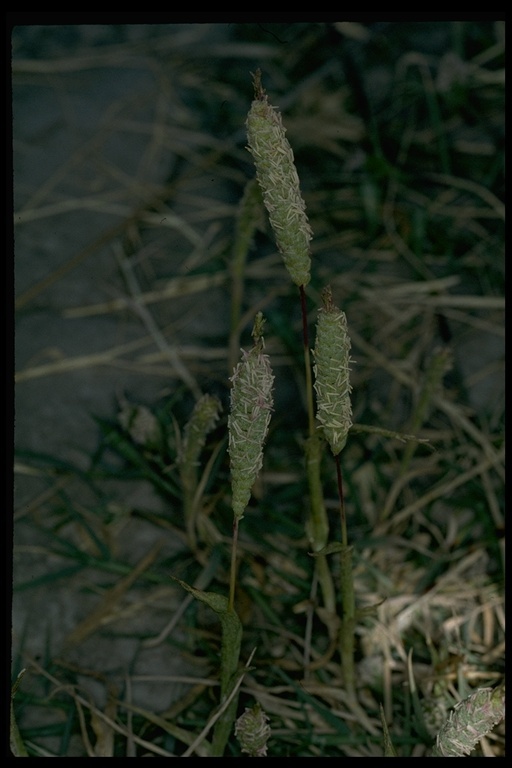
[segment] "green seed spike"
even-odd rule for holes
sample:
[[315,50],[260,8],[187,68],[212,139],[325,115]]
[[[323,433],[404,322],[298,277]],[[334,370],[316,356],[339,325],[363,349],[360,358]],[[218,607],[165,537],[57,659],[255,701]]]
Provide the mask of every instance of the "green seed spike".
[[180,456],[180,463],[184,468],[197,466],[201,452],[205,444],[207,435],[214,427],[218,420],[221,407],[220,401],[215,397],[205,393],[196,403],[191,416],[185,427],[184,432],[182,448]]
[[232,377],[231,410],[228,419],[228,428],[229,438],[228,449],[230,456],[232,487],[232,503],[235,519],[240,520],[249,501],[252,488],[263,463],[263,447],[268,431],[273,405],[273,397],[272,392],[274,379],[268,356],[263,353],[263,338],[261,334],[264,322],[262,314],[256,316],[253,332],[255,343],[252,349],[248,352],[243,351],[243,358],[235,369]]
[[213,429],[218,419],[222,407],[219,400],[213,396],[205,394],[196,402],[191,416],[184,429],[178,457],[178,462],[183,490],[183,506],[189,543],[192,549],[196,549],[196,531],[198,508],[196,496],[198,488],[198,470],[201,453],[205,445],[207,436]]
[[455,706],[437,736],[435,745],[430,756],[437,757],[461,757],[470,754],[479,740],[488,734],[494,726],[504,718],[505,702],[505,694],[503,685],[494,689],[488,688],[480,688]]
[[313,236],[305,210],[305,204],[300,192],[300,186],[292,149],[285,135],[285,131],[280,114],[268,102],[267,96],[261,84],[261,73],[258,69],[254,78],[255,99],[252,103],[247,119],[248,148],[253,156],[258,180],[278,247],[283,256],[285,265],[294,283],[298,286],[306,286],[310,279],[310,263],[309,242]]
[[263,757],[267,756],[267,742],[271,734],[271,730],[268,724],[268,717],[258,702],[251,708],[246,708],[244,712],[237,720],[235,726],[235,735],[241,746],[241,751],[251,757]]
[[349,429],[352,425],[352,415],[350,395],[351,389],[349,380],[350,342],[345,314],[333,304],[331,291],[328,286],[323,292],[323,308],[319,310],[317,324],[316,347],[314,351],[315,363],[315,388],[317,395],[317,415],[332,452],[336,457],[345,446]]

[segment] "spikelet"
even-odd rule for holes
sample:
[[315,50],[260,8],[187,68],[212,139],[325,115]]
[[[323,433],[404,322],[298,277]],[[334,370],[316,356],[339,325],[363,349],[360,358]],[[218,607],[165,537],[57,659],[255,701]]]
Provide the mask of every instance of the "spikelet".
[[237,720],[235,726],[235,735],[241,746],[241,751],[248,754],[251,757],[267,757],[267,742],[271,734],[271,730],[268,724],[269,719],[258,702],[251,708],[246,708],[244,712]]
[[285,135],[285,131],[280,114],[268,102],[267,96],[261,86],[261,74],[259,69],[254,76],[255,99],[252,103],[247,119],[248,148],[253,156],[259,183],[263,193],[263,198],[276,239],[277,244],[293,282],[299,286],[306,286],[310,279],[310,266],[309,243],[312,237],[312,233],[305,210],[305,204],[300,192],[299,180],[294,161],[293,151]]
[[118,420],[123,429],[128,433],[135,444],[143,447],[149,450],[158,448],[161,442],[161,427],[155,415],[144,405],[132,405],[124,398],[122,398],[121,405],[121,409],[118,415]]
[[232,377],[231,408],[228,418],[229,449],[232,485],[232,505],[235,519],[241,520],[250,498],[252,488],[263,463],[263,447],[267,434],[273,406],[272,392],[274,379],[268,356],[263,353],[263,339],[261,335],[263,320],[261,313],[257,314],[252,335],[256,343],[249,352],[243,351],[243,359],[237,366]]
[[319,310],[317,324],[316,347],[314,351],[315,363],[315,388],[317,395],[317,416],[323,428],[324,433],[334,456],[338,455],[346,443],[348,432],[352,424],[352,415],[350,395],[351,389],[349,381],[350,341],[345,314],[333,304],[330,288],[326,288],[323,293],[324,307]]
[[495,689],[483,688],[477,690],[456,705],[440,730],[430,756],[437,757],[461,757],[470,754],[480,740],[490,732],[492,728],[504,718],[505,700],[504,686],[499,686]]
[[180,455],[180,464],[186,468],[197,465],[202,450],[205,444],[207,436],[214,427],[219,417],[219,413],[222,407],[219,400],[214,396],[205,393],[196,403],[190,418],[185,427],[184,432]]

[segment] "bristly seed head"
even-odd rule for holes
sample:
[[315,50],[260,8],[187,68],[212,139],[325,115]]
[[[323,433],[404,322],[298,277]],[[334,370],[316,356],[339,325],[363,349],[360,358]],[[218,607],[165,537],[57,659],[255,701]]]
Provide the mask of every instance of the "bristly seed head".
[[257,702],[251,709],[246,708],[244,713],[238,719],[235,724],[235,735],[241,746],[241,751],[248,754],[251,757],[263,757],[267,756],[267,742],[271,734],[271,730],[268,724],[269,718]]
[[255,343],[249,353],[242,350],[243,358],[235,369],[232,377],[231,410],[228,419],[228,449],[230,456],[232,487],[232,503],[235,519],[241,519],[249,501],[252,488],[263,463],[263,447],[268,431],[273,405],[273,397],[272,393],[274,380],[268,356],[263,353],[263,339],[262,335],[263,319],[259,312],[255,321],[253,332]]
[[350,396],[351,388],[349,380],[350,342],[345,314],[333,304],[330,288],[326,288],[323,293],[323,308],[319,310],[317,325],[316,346],[314,351],[315,363],[315,388],[317,395],[317,415],[333,454],[337,456],[345,446],[349,430],[352,425],[352,413]]
[[253,156],[258,179],[279,250],[282,254],[287,269],[294,283],[299,286],[306,286],[310,279],[310,264],[309,243],[312,237],[312,233],[305,210],[305,204],[300,192],[300,186],[292,149],[285,135],[285,131],[280,114],[268,102],[267,96],[261,84],[261,74],[259,69],[254,76],[255,99],[252,103],[247,119],[248,148]]
[[222,407],[219,400],[214,396],[205,394],[196,402],[191,416],[185,427],[179,459],[180,463],[185,466],[192,466],[198,463],[200,454],[205,444],[207,435],[214,427],[219,417],[219,413]]

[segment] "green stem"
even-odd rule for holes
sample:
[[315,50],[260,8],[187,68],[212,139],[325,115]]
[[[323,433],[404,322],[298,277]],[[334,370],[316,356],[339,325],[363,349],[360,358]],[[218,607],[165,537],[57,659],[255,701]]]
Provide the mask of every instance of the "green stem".
[[[313,552],[319,552],[327,545],[329,534],[329,525],[323,498],[323,493],[320,475],[320,466],[323,449],[322,440],[318,435],[314,435],[306,441],[306,452],[307,472],[310,502],[310,515],[307,526],[307,531]],[[332,619],[336,613],[336,601],[334,585],[326,556],[322,554],[315,558],[319,583],[322,591],[324,606]]]
[[181,476],[183,492],[183,505],[188,545],[194,553],[197,549],[196,526],[196,512],[194,500],[197,483],[196,473],[194,468],[188,466],[183,469]]
[[336,471],[337,475],[338,494],[340,506],[340,516],[341,528],[342,544],[347,547],[348,543],[348,539],[345,508],[343,489],[342,477],[339,454],[335,456]]
[[335,457],[337,474],[338,490],[340,506],[341,535],[342,543],[340,553],[340,588],[343,613],[340,631],[340,652],[344,683],[346,691],[351,698],[355,698],[355,668],[354,661],[356,612],[352,562],[352,547],[348,547],[348,540],[341,467],[338,453]]
[[306,385],[306,392],[308,419],[308,432],[310,438],[315,434],[314,405],[312,377],[307,318],[307,311],[305,291],[302,284],[300,287],[301,313],[302,317],[303,339]]
[[178,579],[174,579],[196,598],[210,607],[219,617],[222,630],[220,664],[220,705],[225,707],[215,724],[212,740],[210,757],[223,756],[225,748],[231,733],[236,715],[238,703],[238,695],[233,693],[237,686],[239,679],[239,672],[238,667],[242,637],[242,625],[236,612],[230,607],[226,597],[218,594],[197,589]]
[[235,517],[233,523],[233,529],[232,548],[231,557],[230,578],[229,593],[228,610],[233,612],[234,608],[236,579],[236,569],[237,549],[238,535],[239,521],[237,517]]
[[[315,429],[313,389],[307,318],[307,311],[305,291],[303,284],[300,288],[306,387],[306,394],[308,418],[308,438],[306,444],[306,455],[307,471],[310,505],[310,515],[307,526],[307,531],[313,551],[317,552],[325,547],[328,541],[329,533],[329,525],[323,497],[323,491],[320,473],[323,448],[322,440]],[[318,580],[322,593],[324,606],[328,616],[328,627],[331,637],[336,631],[336,601],[335,590],[328,562],[325,555],[320,555],[314,559]]]

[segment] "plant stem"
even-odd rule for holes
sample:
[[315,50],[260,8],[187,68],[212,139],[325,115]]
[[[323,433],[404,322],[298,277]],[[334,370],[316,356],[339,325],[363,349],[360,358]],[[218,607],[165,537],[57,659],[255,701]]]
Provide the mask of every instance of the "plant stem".
[[[323,498],[323,492],[320,473],[322,452],[322,441],[315,429],[313,390],[307,318],[307,307],[304,286],[300,285],[300,290],[306,387],[306,394],[308,418],[308,439],[306,445],[306,457],[308,482],[310,502],[310,516],[307,527],[309,538],[314,552],[318,551],[327,545],[329,534],[329,526]],[[337,631],[335,590],[326,555],[320,555],[315,558],[318,581],[322,591],[323,601],[328,617],[328,626],[330,637]]]
[[303,336],[303,340],[305,367],[306,385],[307,410],[308,414],[308,433],[311,438],[315,433],[314,410],[313,391],[311,365],[310,356],[309,339],[307,319],[307,310],[305,290],[303,284],[300,287],[300,294]]
[[335,456],[335,460],[337,477],[338,494],[340,506],[340,516],[341,528],[342,544],[347,547],[348,543],[348,539],[345,508],[344,501],[343,486],[341,468],[339,454]]
[[[310,502],[310,515],[307,525],[307,531],[313,552],[319,552],[327,545],[329,536],[329,525],[323,498],[323,492],[320,474],[321,459],[323,451],[322,441],[319,435],[315,434],[308,438],[306,445],[306,457],[308,482]],[[315,558],[318,578],[322,591],[324,606],[330,616],[334,619],[336,612],[336,602],[334,586],[326,556],[322,554]]]
[[340,652],[344,683],[346,691],[351,698],[355,698],[355,675],[354,656],[355,638],[354,634],[356,613],[352,563],[352,547],[348,547],[348,540],[343,488],[339,454],[335,458],[340,508],[341,534],[342,544],[340,552],[340,588],[343,613],[340,631]]
[[232,547],[231,556],[230,579],[229,591],[228,610],[233,612],[234,608],[236,578],[236,568],[237,550],[238,536],[239,520],[236,516],[233,521],[233,528]]

